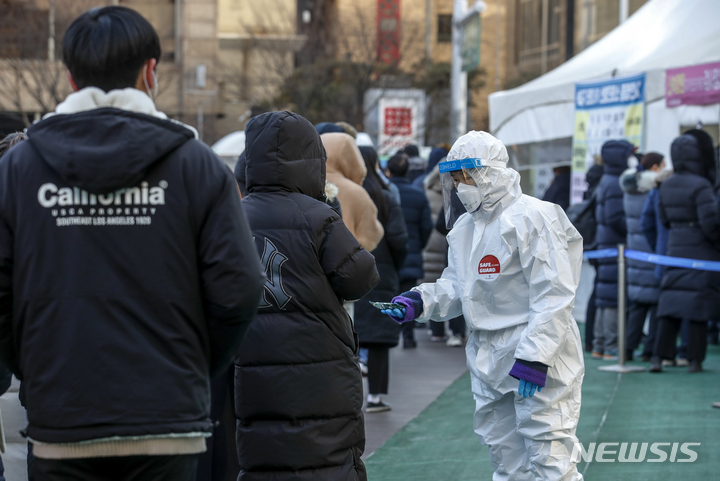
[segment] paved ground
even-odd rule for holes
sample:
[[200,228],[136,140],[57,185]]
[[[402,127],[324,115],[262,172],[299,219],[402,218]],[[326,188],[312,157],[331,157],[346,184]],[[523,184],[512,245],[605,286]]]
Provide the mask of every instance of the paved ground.
[[[620,375],[596,370],[605,362],[586,358],[586,374],[583,386],[583,401],[578,436],[587,448],[588,443],[656,442],[675,443],[695,442],[698,459],[693,463],[663,462],[617,463],[582,462],[578,467],[587,480],[640,481],[680,479],[705,480],[720,479],[720,409],[712,409],[711,402],[720,401],[718,378],[720,371],[720,347],[710,345],[704,373],[689,375],[685,368],[668,368],[663,374],[637,373]],[[481,446],[472,430],[473,399],[470,393],[469,375],[465,374],[448,388],[418,416],[393,436],[366,461],[370,481],[440,480],[455,481],[491,479],[492,475],[487,448]],[[670,459],[672,446],[662,446]],[[676,460],[688,458],[678,451]],[[648,451],[647,459],[658,458]]]
[[[448,348],[444,342],[431,342],[426,329],[415,329],[415,335],[419,346],[414,349],[404,349],[400,346],[390,350],[390,372],[389,395],[382,398],[392,406],[392,411],[380,413],[365,414],[366,436],[366,446],[364,458],[369,456],[399,430],[429,406],[441,393],[466,372],[465,352],[464,348]],[[367,394],[367,384],[366,379],[364,385]]]

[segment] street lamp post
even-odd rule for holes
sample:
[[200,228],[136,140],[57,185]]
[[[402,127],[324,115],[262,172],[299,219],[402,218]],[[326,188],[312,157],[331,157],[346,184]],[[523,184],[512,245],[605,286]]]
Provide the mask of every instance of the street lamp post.
[[467,0],[454,0],[452,28],[452,58],[451,81],[452,127],[451,135],[454,140],[467,132],[467,73],[462,70],[463,30],[468,21],[485,10],[486,4],[481,0],[477,0],[471,9],[467,9]]

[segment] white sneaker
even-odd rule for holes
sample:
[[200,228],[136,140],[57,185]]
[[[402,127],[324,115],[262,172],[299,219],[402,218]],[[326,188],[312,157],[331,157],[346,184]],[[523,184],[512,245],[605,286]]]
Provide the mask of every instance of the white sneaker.
[[449,347],[462,347],[463,345],[463,341],[461,337],[454,334],[453,334],[447,339],[446,344]]

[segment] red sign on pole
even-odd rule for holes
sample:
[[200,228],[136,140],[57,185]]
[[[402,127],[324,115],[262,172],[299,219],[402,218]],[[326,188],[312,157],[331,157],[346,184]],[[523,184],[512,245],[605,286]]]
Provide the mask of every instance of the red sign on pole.
[[412,135],[412,109],[408,108],[386,108],[385,111],[384,133],[389,136],[406,135]]
[[400,59],[400,0],[378,0],[377,15],[377,59],[382,63],[388,65],[397,64]]

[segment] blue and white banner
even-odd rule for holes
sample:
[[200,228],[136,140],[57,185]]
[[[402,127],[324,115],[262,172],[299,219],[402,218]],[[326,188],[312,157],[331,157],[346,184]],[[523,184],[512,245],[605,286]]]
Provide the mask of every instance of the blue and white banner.
[[584,175],[594,162],[594,156],[600,154],[602,145],[609,140],[627,140],[642,149],[643,139],[644,105],[645,99],[645,73],[631,77],[617,78],[603,81],[580,83],[576,84],[575,103],[575,128],[573,136],[572,167],[571,203],[581,202],[587,186]]

